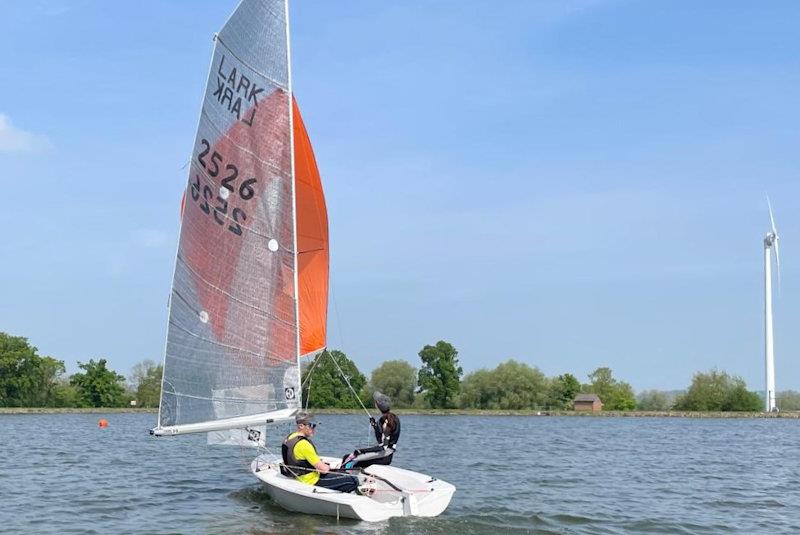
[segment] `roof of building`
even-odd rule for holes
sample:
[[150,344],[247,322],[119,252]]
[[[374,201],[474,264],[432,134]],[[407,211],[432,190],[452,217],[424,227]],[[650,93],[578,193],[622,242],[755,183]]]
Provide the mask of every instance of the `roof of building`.
[[594,394],[578,394],[574,399],[575,402],[589,402],[600,401],[600,399],[598,395]]

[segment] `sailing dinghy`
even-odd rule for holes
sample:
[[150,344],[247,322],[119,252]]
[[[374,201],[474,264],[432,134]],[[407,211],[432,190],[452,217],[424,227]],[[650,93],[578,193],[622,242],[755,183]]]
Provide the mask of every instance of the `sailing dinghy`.
[[[158,437],[207,432],[209,443],[264,447],[268,425],[291,421],[301,405],[300,359],[323,351],[326,344],[329,251],[327,213],[321,182],[309,139],[292,92],[287,0],[243,0],[217,35],[181,210],[181,227],[171,294],[158,425],[150,433]],[[254,459],[251,469],[277,503],[293,511],[375,521],[397,516],[436,516],[447,507],[456,487],[429,476],[390,466],[373,466],[353,474],[373,486],[371,495],[349,494],[313,486],[280,474],[280,457],[267,454]],[[334,466],[337,459],[323,458]]]

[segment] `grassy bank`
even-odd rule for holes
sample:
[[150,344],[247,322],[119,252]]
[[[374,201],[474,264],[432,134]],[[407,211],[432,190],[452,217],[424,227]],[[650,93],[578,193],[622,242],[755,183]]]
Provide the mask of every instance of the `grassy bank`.
[[[502,410],[456,409],[397,409],[393,411],[400,415],[431,415],[488,416],[559,416],[591,418],[618,417],[699,418],[779,418],[800,419],[800,411],[790,411],[777,413],[755,412],[693,412],[671,411],[603,411],[595,413],[570,411]],[[70,413],[157,413],[159,409],[111,408],[0,408],[0,415],[7,414],[47,414]],[[311,409],[316,414],[322,415],[329,414],[344,414],[363,415],[363,409]]]

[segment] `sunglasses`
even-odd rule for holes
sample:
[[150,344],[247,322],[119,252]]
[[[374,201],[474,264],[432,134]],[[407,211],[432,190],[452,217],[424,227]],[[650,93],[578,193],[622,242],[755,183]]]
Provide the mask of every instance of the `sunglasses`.
[[316,428],[317,424],[318,423],[312,422],[314,423],[305,423],[301,425],[304,425],[311,428],[312,430]]

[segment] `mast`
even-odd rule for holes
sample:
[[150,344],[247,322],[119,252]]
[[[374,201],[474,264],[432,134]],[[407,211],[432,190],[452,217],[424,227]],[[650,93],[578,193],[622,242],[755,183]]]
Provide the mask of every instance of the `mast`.
[[775,233],[769,232],[764,239],[764,288],[765,292],[764,303],[765,353],[765,410],[770,413],[776,409],[775,388],[774,353],[773,334],[773,330],[771,270],[771,249],[775,241],[776,237]]
[[299,386],[297,396],[299,408],[303,408],[302,397],[302,381],[300,361],[300,330],[301,324],[300,317],[298,263],[299,252],[297,230],[297,196],[294,131],[292,70],[291,65],[291,45],[289,11],[289,1],[285,0],[287,67],[288,77],[288,99],[290,155],[292,193],[292,210],[294,242],[293,246],[294,276],[294,292],[296,327],[295,347],[298,379]]

